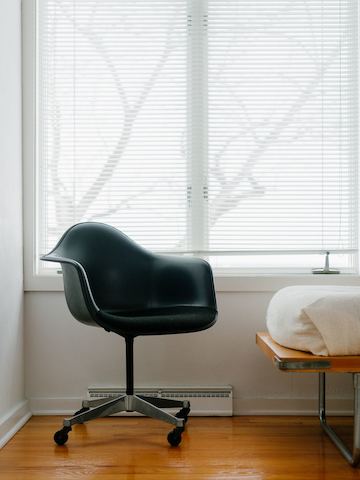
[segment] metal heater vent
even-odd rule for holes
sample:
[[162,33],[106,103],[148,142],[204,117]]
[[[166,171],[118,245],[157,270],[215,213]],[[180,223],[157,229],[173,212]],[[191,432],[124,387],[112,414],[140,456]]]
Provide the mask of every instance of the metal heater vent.
[[[191,403],[191,415],[206,416],[231,416],[233,413],[232,399],[233,401],[233,392],[231,386],[210,386],[206,387],[186,386],[176,387],[140,387],[135,390],[135,394],[164,398],[170,398],[182,400],[189,399]],[[125,394],[125,389],[120,387],[110,387],[104,386],[102,387],[92,386],[88,388],[88,399],[103,398],[111,398]],[[119,415],[129,415],[129,413],[122,413]],[[135,413],[130,413],[130,415],[135,415]]]

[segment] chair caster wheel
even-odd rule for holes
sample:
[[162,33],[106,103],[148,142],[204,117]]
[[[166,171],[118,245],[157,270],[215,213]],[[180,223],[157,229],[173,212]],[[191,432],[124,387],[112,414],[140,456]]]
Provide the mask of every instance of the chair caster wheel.
[[168,434],[167,439],[168,441],[171,446],[176,447],[181,443],[181,435],[184,430],[184,428],[182,427],[177,427],[174,429]]
[[82,407],[82,408],[75,412],[74,415],[75,416],[79,414],[83,413],[91,409],[88,407]]
[[73,429],[70,427],[63,427],[61,430],[57,431],[54,435],[54,440],[57,445],[63,445],[67,442],[68,438],[68,432],[69,432]]
[[188,407],[184,407],[178,412],[177,412],[175,416],[178,418],[180,418],[184,419],[184,423],[186,423],[188,419],[188,415],[190,411],[190,408]]

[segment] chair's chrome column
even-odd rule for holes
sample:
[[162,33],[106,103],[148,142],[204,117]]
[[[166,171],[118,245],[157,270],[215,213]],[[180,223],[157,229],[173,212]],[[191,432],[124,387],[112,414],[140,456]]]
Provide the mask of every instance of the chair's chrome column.
[[323,429],[350,464],[350,465],[354,467],[359,463],[360,457],[360,391],[359,393],[360,385],[360,379],[359,381],[360,374],[356,373],[354,375],[354,427],[353,448],[353,452],[351,452],[332,428],[328,425],[326,417],[326,388],[325,373],[319,373],[319,417],[320,423]]

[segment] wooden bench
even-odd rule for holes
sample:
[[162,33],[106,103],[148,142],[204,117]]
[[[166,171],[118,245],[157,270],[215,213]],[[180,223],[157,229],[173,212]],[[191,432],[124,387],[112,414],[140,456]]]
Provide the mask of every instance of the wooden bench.
[[[283,347],[275,342],[268,333],[261,332],[256,334],[256,343],[264,353],[273,363],[279,370],[287,372],[306,372],[319,373],[319,415],[320,423],[323,429],[353,468],[360,462],[360,356],[318,356],[308,353]],[[326,373],[331,373],[336,372],[353,373],[354,387],[354,421],[353,444],[352,452],[347,447],[327,422],[326,415]]]

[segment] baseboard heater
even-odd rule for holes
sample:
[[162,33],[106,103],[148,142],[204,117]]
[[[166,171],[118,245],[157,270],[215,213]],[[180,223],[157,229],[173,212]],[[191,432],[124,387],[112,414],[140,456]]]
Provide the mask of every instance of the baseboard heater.
[[[191,415],[196,416],[232,416],[233,412],[233,394],[232,387],[228,385],[226,386],[220,386],[198,387],[194,386],[168,387],[142,387],[135,389],[135,393],[140,395],[157,397],[162,398],[170,398],[182,400],[188,399],[191,404]],[[88,387],[88,399],[105,398],[105,397],[112,398],[120,395],[125,394],[125,389],[120,387],[109,387],[105,386],[101,387],[95,386]],[[119,416],[139,415],[135,413],[120,413]]]

